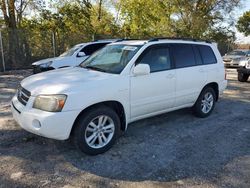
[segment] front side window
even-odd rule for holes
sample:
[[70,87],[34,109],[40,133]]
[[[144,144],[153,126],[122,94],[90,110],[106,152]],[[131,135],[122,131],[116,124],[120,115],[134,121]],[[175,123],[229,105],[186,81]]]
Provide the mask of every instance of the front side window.
[[169,48],[167,47],[154,47],[145,51],[145,53],[138,59],[137,64],[148,64],[150,67],[150,72],[156,72],[170,69],[171,67],[171,63],[170,59]]
[[88,56],[92,54],[96,51],[100,49],[109,43],[96,43],[94,44],[90,44],[85,47],[80,51],[83,52]]
[[208,64],[213,64],[217,63],[217,61],[212,49],[211,48],[211,47],[203,45],[197,45],[201,55],[203,62],[203,64],[207,65]]
[[194,53],[192,47],[192,45],[188,44],[173,44],[172,47],[173,50],[172,50],[175,63],[176,68],[181,68],[188,67],[196,65],[196,63]]
[[116,74],[120,74],[121,72],[125,67],[128,63],[138,51],[141,47],[140,45],[134,45],[116,44],[112,44],[114,45],[110,45],[106,46],[100,50],[91,55],[88,59],[83,62],[80,66],[84,68],[91,69],[103,72],[113,73]]
[[75,46],[66,51],[62,54],[58,57],[65,57],[72,56],[76,51],[80,49],[83,45],[75,45]]

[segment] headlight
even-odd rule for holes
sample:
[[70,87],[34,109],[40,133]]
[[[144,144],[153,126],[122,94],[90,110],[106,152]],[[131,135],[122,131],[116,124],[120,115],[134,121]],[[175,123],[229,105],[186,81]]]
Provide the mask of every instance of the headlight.
[[243,66],[242,67],[246,66],[246,65],[248,61],[246,60],[242,60],[239,62],[239,66]]
[[40,95],[36,97],[35,100],[33,104],[33,108],[34,108],[46,111],[53,112],[60,112],[62,109],[65,103],[67,96],[65,95]]
[[54,61],[51,61],[41,64],[40,65],[41,68],[48,68],[53,62]]

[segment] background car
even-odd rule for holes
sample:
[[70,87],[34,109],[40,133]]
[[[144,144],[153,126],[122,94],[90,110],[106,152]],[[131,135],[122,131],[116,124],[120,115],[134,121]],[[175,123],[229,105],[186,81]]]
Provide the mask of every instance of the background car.
[[241,67],[237,69],[238,75],[238,81],[243,82],[247,82],[248,79],[250,75],[250,58],[246,59],[248,60],[241,61],[239,65]]
[[228,53],[223,56],[223,60],[225,67],[239,67],[239,65],[240,61],[244,60],[250,57],[250,50],[242,50],[238,49]]
[[91,42],[85,43],[81,43],[74,46],[62,54],[58,57],[50,58],[41,60],[33,63],[32,65],[34,74],[41,72],[42,72],[55,69],[68,67],[73,66],[77,66],[92,54],[106,45],[112,42],[117,41],[116,39],[112,39],[108,40],[102,40]]

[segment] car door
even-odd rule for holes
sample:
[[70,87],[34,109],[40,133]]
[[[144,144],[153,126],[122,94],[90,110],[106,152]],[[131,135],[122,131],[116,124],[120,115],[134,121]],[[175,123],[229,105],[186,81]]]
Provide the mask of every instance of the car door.
[[173,58],[176,70],[176,98],[175,107],[178,107],[194,104],[199,95],[206,82],[206,71],[203,66],[202,63],[201,57],[199,53],[197,48],[194,45],[190,44],[185,44],[180,43],[176,44],[171,44],[171,51]]
[[82,57],[76,56],[77,65],[78,64],[80,64],[81,63],[92,54],[106,45],[110,43],[108,42],[102,42],[98,43],[92,43],[87,45],[80,50],[80,52],[83,52],[87,55]]
[[166,110],[173,107],[174,102],[175,98],[175,70],[172,69],[172,65],[170,57],[170,53],[168,45],[162,45],[158,44],[149,47],[140,55],[135,64],[135,66],[139,64],[148,64],[150,67],[150,75],[135,76],[131,75],[130,84],[131,88],[130,90],[131,118],[134,119],[154,113]]

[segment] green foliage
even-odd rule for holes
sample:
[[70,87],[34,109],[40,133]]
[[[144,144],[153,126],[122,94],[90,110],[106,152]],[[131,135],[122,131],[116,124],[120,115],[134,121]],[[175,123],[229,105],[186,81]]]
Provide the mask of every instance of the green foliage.
[[[23,66],[25,62],[29,64],[37,59],[53,56],[53,37],[55,42],[56,55],[60,54],[68,48],[78,43],[90,41],[94,39],[113,38],[137,38],[141,39],[157,37],[188,37],[213,40],[217,42],[222,53],[232,48],[235,37],[234,33],[227,28],[221,28],[227,20],[233,20],[228,17],[234,8],[238,6],[240,0],[140,0],[51,0],[47,1],[41,0],[8,0],[10,1],[0,0],[1,9],[5,19],[0,22],[7,26],[6,33],[4,40],[4,46],[8,46],[7,56],[6,59],[10,61],[10,64]],[[238,22],[237,28],[249,36],[249,18],[250,12],[248,11],[242,16]],[[32,11],[36,14],[26,14]],[[6,11],[10,7],[12,11]],[[46,7],[44,2],[48,2]]]
[[226,13],[230,13],[240,2],[237,0],[188,0],[190,1],[182,0],[163,0],[159,1],[151,0],[119,0],[117,7],[121,7],[121,12],[123,20],[124,20],[123,29],[126,35],[126,36],[137,37],[160,36],[174,36],[183,37],[204,38],[207,32],[217,24],[222,22],[226,17]]
[[235,46],[234,41],[236,40],[235,33],[235,32],[226,28],[216,28],[218,29],[210,30],[207,34],[206,39],[214,41],[218,44],[218,48],[221,54],[223,55],[227,52],[233,50]]
[[250,11],[248,11],[244,13],[243,16],[240,17],[238,21],[237,26],[236,26],[239,31],[245,34],[245,36],[246,36],[250,35]]
[[119,28],[115,23],[113,15],[104,9],[102,11],[101,20],[98,20],[97,6],[81,6],[76,3],[67,3],[62,6],[58,7],[57,12],[53,12],[48,10],[42,10],[39,17],[33,17],[28,19],[24,19],[22,23],[21,27],[25,34],[29,39],[29,43],[31,47],[31,52],[32,56],[44,57],[53,56],[53,50],[52,39],[53,35],[55,36],[56,50],[56,55],[58,55],[65,51],[68,48],[78,43],[91,41],[94,38],[110,38],[110,36],[118,36],[118,32]]
[[143,0],[122,0],[119,2],[120,4],[122,20],[125,22],[122,26],[122,30],[124,34],[124,37],[139,38],[145,38],[153,36],[167,36],[172,35],[172,31],[170,21],[170,16],[173,11],[170,1],[165,1]]

